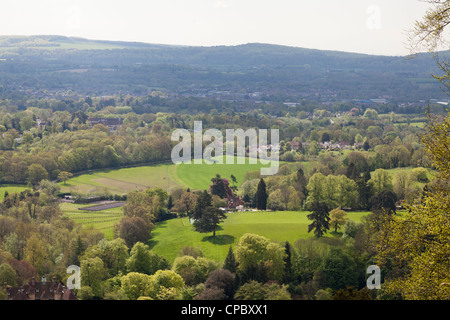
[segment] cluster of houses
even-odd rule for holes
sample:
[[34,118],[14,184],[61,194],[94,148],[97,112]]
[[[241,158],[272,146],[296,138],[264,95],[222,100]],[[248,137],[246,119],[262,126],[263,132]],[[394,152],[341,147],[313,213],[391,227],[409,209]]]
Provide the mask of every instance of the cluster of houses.
[[123,119],[119,118],[89,118],[88,121],[90,124],[90,126],[91,128],[97,124],[101,124],[109,128],[110,131],[114,131],[121,127],[123,123]]
[[[318,145],[320,149],[334,151],[348,150],[352,148],[360,149],[363,147],[363,143],[356,143],[352,146],[347,142],[346,141],[334,142],[328,141],[324,141],[326,142],[319,142]],[[290,143],[292,150],[298,151],[300,148],[300,144],[303,148],[307,148],[310,146],[310,142],[302,142],[302,143],[295,141],[290,142]]]
[[7,286],[7,283],[4,283],[4,288],[6,292],[8,300],[78,300],[76,296],[73,291],[65,286],[60,282],[57,281],[55,277],[53,277],[52,281],[46,281],[46,277],[44,275],[41,281],[36,281],[34,277],[32,279],[29,283],[24,285],[20,287],[13,287]]

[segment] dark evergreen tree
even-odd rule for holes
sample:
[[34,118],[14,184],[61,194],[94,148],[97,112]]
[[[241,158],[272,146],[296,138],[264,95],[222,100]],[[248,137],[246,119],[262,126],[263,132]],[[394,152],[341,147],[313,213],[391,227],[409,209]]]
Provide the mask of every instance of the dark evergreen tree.
[[370,149],[370,145],[368,141],[366,140],[363,145],[363,149],[366,151],[368,151]]
[[246,193],[242,199],[245,204],[251,204],[252,201],[251,200],[250,196],[247,194]]
[[304,174],[304,172],[300,167],[297,171],[296,178],[296,180],[294,184],[294,188],[299,192],[304,195],[305,200],[307,196],[307,191],[306,187],[308,182]]
[[330,141],[330,136],[328,132],[324,132],[325,133],[322,133],[321,140],[322,144],[324,142],[326,142]]
[[227,192],[225,183],[221,176],[217,174],[216,177],[215,177],[211,179],[212,183],[210,187],[210,190],[212,195],[216,195],[223,199],[223,198],[227,196]]
[[232,183],[232,187],[231,185],[230,188],[235,194],[238,190],[238,187],[236,186],[237,182],[237,180],[235,176],[233,175],[230,176],[230,177],[233,184]]
[[351,162],[347,168],[347,170],[346,175],[349,179],[356,180],[360,177],[360,173],[359,170],[356,165],[352,162],[352,164]]
[[262,283],[266,283],[269,279],[268,280],[266,265],[265,267],[264,262],[259,262],[261,263],[252,264],[243,269],[238,271],[239,286],[241,286],[246,283],[252,280]]
[[356,263],[353,257],[340,248],[331,248],[330,250],[324,258],[322,262],[321,268],[325,274],[327,286],[334,290],[337,290],[345,288],[348,286],[357,286],[358,272]]
[[237,261],[236,261],[234,253],[231,246],[230,247],[228,253],[224,262],[223,269],[229,270],[230,272],[235,273],[236,273],[237,269]]
[[76,241],[73,247],[73,256],[72,260],[73,264],[78,265],[80,265],[80,259],[79,261],[80,256],[84,253],[85,249],[86,249],[84,244],[80,236],[78,236]]
[[167,209],[168,207],[169,211],[174,205],[172,195],[170,195],[168,199]]
[[388,214],[395,214],[396,212],[396,205],[397,197],[395,193],[389,190],[385,190],[380,192],[371,198],[372,207],[372,211],[375,213],[383,211]]
[[364,210],[370,210],[371,208],[371,199],[373,196],[373,190],[372,186],[368,183],[371,177],[370,172],[368,169],[361,177],[356,180],[357,187],[358,193],[358,205],[359,209]]
[[266,188],[266,185],[263,179],[261,178],[259,183],[257,187],[256,196],[256,206],[258,210],[266,210],[267,206],[267,200],[268,196]]
[[283,282],[285,283],[289,283],[291,282],[293,277],[292,268],[292,260],[291,262],[292,256],[292,251],[290,243],[287,241],[286,240],[285,247],[285,251],[286,255],[284,259],[285,265],[283,278]]
[[329,223],[330,219],[328,206],[324,202],[320,202],[316,201],[311,204],[309,209],[312,213],[307,216],[308,219],[313,221],[308,227],[308,233],[314,230],[314,235],[318,238],[324,235],[329,229]]
[[202,233],[213,232],[213,237],[215,237],[215,234],[218,224],[222,222],[226,217],[225,212],[217,208],[212,205],[212,196],[205,191],[200,193],[194,208],[193,216],[192,216],[195,220],[193,225],[195,230]]

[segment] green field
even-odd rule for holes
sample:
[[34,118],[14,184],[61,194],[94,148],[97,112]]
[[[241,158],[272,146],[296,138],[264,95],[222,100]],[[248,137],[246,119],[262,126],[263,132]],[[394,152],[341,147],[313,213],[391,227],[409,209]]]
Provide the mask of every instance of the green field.
[[123,214],[123,209],[120,207],[96,212],[92,211],[79,210],[78,208],[82,208],[92,206],[88,204],[83,204],[61,203],[60,206],[61,210],[64,212],[64,216],[68,217],[73,220],[76,224],[80,224],[84,227],[88,227],[91,226],[100,231],[104,234],[107,239],[113,239],[113,232],[114,224],[119,221]]
[[71,178],[65,183],[60,183],[62,192],[77,192],[88,193],[99,192],[107,190],[112,193],[123,194],[133,190],[140,190],[148,188],[160,187],[167,190],[179,187],[183,188],[200,189],[207,189],[211,183],[211,179],[218,174],[225,178],[230,179],[231,174],[236,177],[239,185],[243,182],[247,172],[254,171],[260,171],[261,168],[270,166],[259,163],[255,164],[238,164],[236,160],[235,164],[203,164],[163,164],[111,170],[101,170]]
[[235,176],[238,182],[238,186],[244,182],[246,173],[249,172],[256,171],[260,172],[261,168],[267,168],[271,165],[262,164],[258,162],[256,164],[250,163],[248,158],[246,159],[244,164],[237,163],[237,157],[235,157],[233,165],[224,160],[224,164],[208,163],[204,161],[203,164],[184,164],[184,163],[176,165],[175,172],[176,178],[184,185],[192,189],[207,189],[211,183],[211,179],[217,175],[215,174],[220,174],[222,178],[226,178],[230,181],[231,174]]
[[5,193],[6,190],[9,194],[21,192],[30,188],[24,185],[0,185],[0,201],[3,201]]
[[[413,127],[424,128],[426,126],[427,122],[412,122],[408,125]],[[393,125],[398,126],[404,125],[403,126],[407,125],[407,123],[396,123]]]
[[[294,244],[297,240],[313,237],[313,234],[306,232],[311,221],[307,219],[308,212],[286,211],[278,211],[276,212],[243,212],[229,213],[227,218],[219,227],[214,238],[211,233],[199,233],[194,231],[187,218],[178,218],[157,223],[152,232],[152,236],[148,243],[154,252],[163,256],[171,262],[175,259],[180,249],[184,246],[200,247],[206,257],[221,262],[225,259],[230,245],[234,246],[242,235],[246,233],[254,233],[266,237],[271,240],[281,243],[288,241]],[[122,207],[96,212],[87,211],[77,209],[90,206],[85,204],[62,203],[61,208],[66,216],[84,227],[92,227],[104,233],[107,239],[112,239],[114,224],[118,222],[123,215]],[[349,219],[359,222],[369,212],[348,212]],[[329,232],[326,236],[330,237],[334,234]]]
[[[398,174],[400,172],[406,172],[410,174],[415,169],[412,167],[403,167],[405,168],[401,168],[387,169],[387,171],[392,175],[393,179],[397,173]],[[428,168],[427,176],[430,181],[434,179],[435,177],[435,173],[433,170],[429,169]],[[422,182],[417,181],[413,183],[415,184],[414,185],[420,188],[422,188],[427,184]]]
[[140,190],[148,188],[161,187],[165,189],[169,189],[180,186],[180,182],[175,175],[174,180],[172,178],[175,167],[173,164],[161,164],[157,165],[147,166],[109,170],[102,170],[91,173],[81,175],[70,179],[65,183],[60,183],[62,192],[74,192],[90,193],[107,190],[113,193],[123,194],[133,190]]
[[[314,235],[307,232],[307,226],[312,222],[307,217],[308,212],[279,211],[281,212],[243,212],[229,213],[227,218],[221,225],[214,239],[211,233],[204,234],[193,231],[192,227],[189,223],[188,218],[176,219],[165,221],[157,224],[152,233],[152,237],[149,244],[154,252],[163,256],[171,262],[175,259],[180,249],[184,246],[200,247],[206,257],[220,262],[224,260],[231,244],[234,246],[242,235],[246,233],[254,233],[268,238],[273,241],[281,243],[288,241],[293,244],[299,239],[312,237]],[[349,212],[349,218],[357,222],[369,212]]]

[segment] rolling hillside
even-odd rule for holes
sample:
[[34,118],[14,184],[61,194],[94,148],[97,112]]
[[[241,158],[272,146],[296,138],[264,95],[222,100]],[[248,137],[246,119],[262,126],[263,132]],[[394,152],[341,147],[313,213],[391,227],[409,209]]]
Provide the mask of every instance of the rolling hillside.
[[411,101],[446,97],[430,75],[439,71],[431,54],[420,54],[413,59],[402,57],[376,56],[343,52],[317,50],[257,43],[233,46],[195,47],[93,40],[55,36],[6,37],[0,35],[0,71],[2,75],[0,82],[0,96],[8,97],[20,88],[39,96],[53,94],[67,87],[80,94],[114,94],[118,92],[145,95],[155,90],[195,95],[203,95],[218,91],[231,93],[234,100],[242,94],[263,94],[268,99],[277,99],[281,97],[327,99],[370,99],[388,97],[392,100]]

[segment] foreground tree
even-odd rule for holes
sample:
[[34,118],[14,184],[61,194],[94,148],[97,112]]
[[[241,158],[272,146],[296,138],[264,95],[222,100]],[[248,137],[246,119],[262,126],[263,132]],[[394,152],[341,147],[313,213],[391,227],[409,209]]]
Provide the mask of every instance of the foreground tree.
[[234,294],[235,280],[235,275],[228,270],[223,269],[219,269],[211,272],[205,282],[205,290],[199,295],[198,300],[227,300],[232,298]]
[[131,272],[121,278],[121,287],[127,297],[131,300],[136,300],[140,297],[149,296],[151,291],[152,285],[152,280],[151,276],[144,274],[135,272]]
[[448,132],[450,132],[450,114],[441,122],[430,121],[422,141],[432,157],[434,165],[438,170],[438,177],[431,188],[424,192],[424,196],[418,201],[406,205],[408,212],[401,218],[391,219],[382,231],[377,244],[377,252],[378,266],[389,269],[383,289],[385,293],[394,296],[399,295],[405,299],[450,299],[450,242],[450,212],[450,190],[449,186],[450,168],[450,154],[448,150],[450,143]]
[[14,269],[8,264],[6,263],[2,263],[4,264],[0,264],[0,280],[2,284],[6,284],[5,283],[10,286],[15,286],[16,284],[16,273]]
[[102,297],[103,295],[102,281],[104,280],[107,273],[105,269],[103,261],[98,257],[90,258],[82,259],[80,264],[81,272],[81,285],[91,287],[92,291],[94,297]]
[[[389,296],[400,297],[411,300],[416,299],[427,300],[450,299],[450,233],[450,166],[450,114],[442,119],[437,119],[428,114],[429,120],[421,140],[433,162],[434,166],[437,170],[437,177],[432,186],[426,190],[421,198],[407,205],[408,210],[404,217],[393,219],[383,228],[377,243],[377,265],[388,270],[383,287],[383,292]],[[431,51],[436,50],[439,44],[442,43],[444,31],[450,23],[450,1],[434,1],[428,1],[434,5],[426,14],[424,18],[416,23],[416,27],[413,33],[412,44],[418,47],[423,45]],[[444,75],[435,77],[449,90],[450,70],[448,60],[443,60],[438,63]]]
[[332,248],[328,253],[324,259],[322,263],[322,269],[325,275],[326,282],[327,286],[334,290],[344,289],[347,286],[356,286],[357,284],[358,272],[357,274],[356,264],[352,256],[346,253],[340,248]]
[[284,248],[277,243],[272,242],[265,237],[249,233],[245,233],[239,240],[235,248],[235,256],[238,263],[238,272],[239,280],[244,283],[250,280],[255,280],[263,282],[267,280],[274,280],[281,281],[283,277],[285,269],[285,256],[286,256]]

